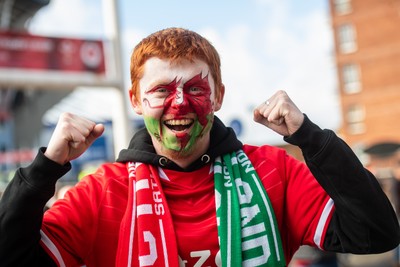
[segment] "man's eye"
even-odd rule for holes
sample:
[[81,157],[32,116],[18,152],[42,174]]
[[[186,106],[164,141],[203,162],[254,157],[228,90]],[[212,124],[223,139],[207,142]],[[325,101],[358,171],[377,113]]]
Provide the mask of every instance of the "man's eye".
[[166,88],[162,87],[158,88],[154,91],[157,93],[167,93],[170,91]]
[[203,90],[201,87],[190,87],[189,90],[190,93],[197,94],[201,93]]

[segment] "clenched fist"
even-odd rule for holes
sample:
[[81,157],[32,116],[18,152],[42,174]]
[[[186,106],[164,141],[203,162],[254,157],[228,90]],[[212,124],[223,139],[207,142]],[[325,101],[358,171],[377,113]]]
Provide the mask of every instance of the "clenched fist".
[[263,103],[258,106],[254,111],[254,121],[264,125],[283,136],[289,136],[296,132],[300,127],[304,120],[304,115],[291,100],[285,91],[277,91],[273,96]]
[[77,158],[87,150],[87,149],[97,138],[101,136],[104,131],[104,126],[101,124],[97,124],[85,118],[69,113],[63,113],[60,117],[55,129],[50,140],[47,148],[44,154],[46,157],[62,165],[66,164],[68,162]]

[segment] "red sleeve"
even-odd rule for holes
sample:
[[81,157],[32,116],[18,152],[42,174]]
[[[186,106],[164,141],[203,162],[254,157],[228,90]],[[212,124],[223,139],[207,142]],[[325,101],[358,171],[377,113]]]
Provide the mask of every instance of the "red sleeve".
[[41,244],[53,259],[60,266],[78,266],[82,265],[82,261],[88,253],[95,237],[97,224],[96,222],[98,207],[101,200],[104,183],[102,184],[100,180],[91,175],[89,175],[67,192],[62,200],[59,200],[45,213],[41,231]]
[[285,216],[287,220],[287,225],[290,232],[293,237],[300,242],[300,245],[305,245],[316,246],[322,249],[322,246],[327,228],[334,209],[333,201],[317,181],[305,164],[289,156],[286,156],[285,165],[285,174],[287,186],[285,195],[286,199],[286,203]]
[[245,145],[244,149],[254,165],[271,201],[280,228],[280,232],[286,257],[290,259],[297,249],[302,245],[308,245],[320,247],[323,242],[328,225],[334,209],[333,202],[314,177],[308,168],[303,162],[299,161],[288,155],[284,150],[269,146],[256,147]]

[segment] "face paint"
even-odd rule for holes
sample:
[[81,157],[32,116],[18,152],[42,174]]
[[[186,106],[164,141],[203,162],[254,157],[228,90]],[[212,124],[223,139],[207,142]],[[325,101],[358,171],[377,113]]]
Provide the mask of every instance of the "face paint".
[[183,89],[178,87],[177,89],[176,96],[176,100],[175,100],[177,105],[179,105],[183,103],[183,98],[184,100],[183,93]]
[[[176,77],[171,83],[164,85],[158,85],[147,92],[149,94],[157,94],[157,98],[144,98],[143,101],[150,109],[164,108],[163,116],[167,120],[158,120],[151,117],[145,117],[145,123],[147,128],[152,135],[167,148],[177,151],[190,151],[196,140],[202,136],[204,132],[210,130],[212,123],[212,119],[211,90],[208,81],[208,74],[204,78],[200,73],[183,84]],[[158,99],[165,95],[165,99],[162,105]]]
[[144,105],[151,109],[156,109],[161,108],[163,109],[165,105],[165,97],[166,97],[177,88],[180,82],[175,78],[173,81],[168,84],[164,85],[163,84],[159,85],[156,86],[145,92],[145,96],[143,100]]
[[184,84],[182,89],[178,87],[175,93],[170,94],[166,99],[164,104],[165,108],[164,114],[170,114],[175,117],[177,117],[193,112],[196,114],[200,123],[203,127],[208,123],[207,114],[212,113],[212,108],[210,96],[211,96],[211,90],[208,81],[208,74],[203,78],[201,77],[201,73],[199,73]]
[[155,119],[151,117],[144,117],[146,127],[151,134],[161,143],[165,148],[179,152],[184,156],[186,151],[186,153],[191,151],[194,145],[198,138],[202,136],[202,133],[207,132],[211,129],[213,116],[209,116],[210,123],[203,127],[198,121],[194,122],[192,128],[189,133],[181,134],[178,133],[174,134],[167,130],[165,130],[165,126],[160,125],[160,121]]
[[163,60],[155,58],[148,60],[145,64],[145,68],[144,75],[140,82],[142,112],[147,130],[153,137],[153,143],[155,147],[163,147],[163,151],[168,150],[175,155],[186,155],[195,149],[198,141],[208,134],[212,126],[214,115],[214,83],[212,78],[209,74],[209,68],[203,61],[187,62],[171,66],[168,60]]

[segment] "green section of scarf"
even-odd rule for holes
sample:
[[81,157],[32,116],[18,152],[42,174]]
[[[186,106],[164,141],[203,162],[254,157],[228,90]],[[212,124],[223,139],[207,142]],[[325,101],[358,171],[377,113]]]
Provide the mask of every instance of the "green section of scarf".
[[233,153],[224,155],[221,161],[221,156],[215,160],[214,167],[214,174],[216,194],[217,218],[219,238],[221,252],[222,266],[226,267],[247,266],[286,266],[279,231],[273,209],[267,194],[253,166],[245,153],[241,150]]

